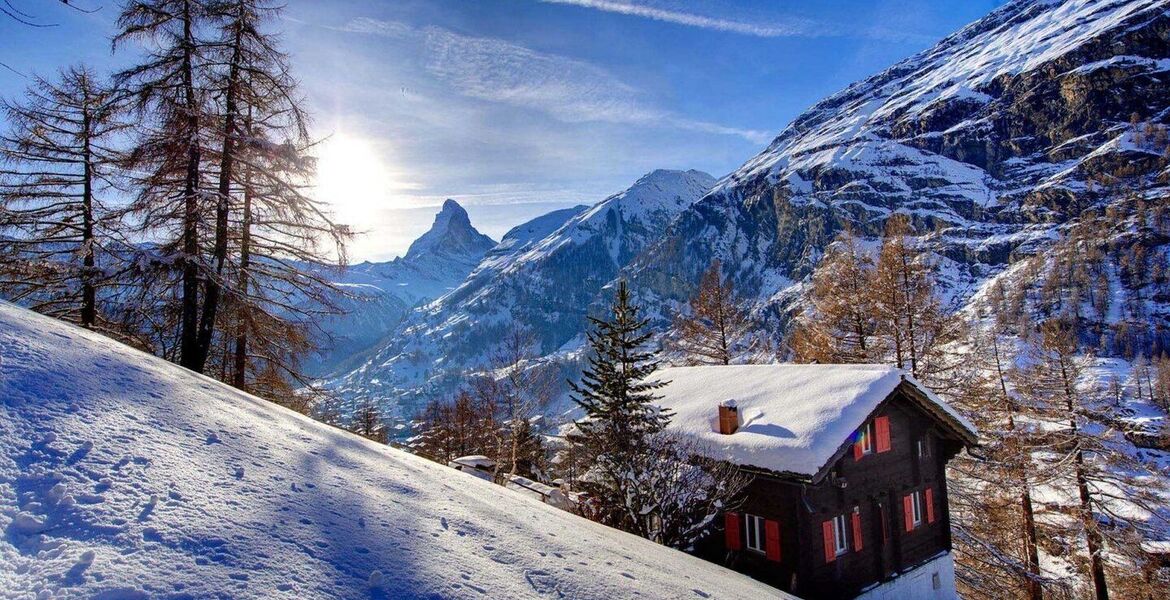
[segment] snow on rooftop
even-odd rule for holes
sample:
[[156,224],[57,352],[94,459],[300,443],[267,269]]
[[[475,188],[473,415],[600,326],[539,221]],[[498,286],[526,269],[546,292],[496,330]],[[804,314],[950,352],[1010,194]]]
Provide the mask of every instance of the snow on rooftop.
[[[904,371],[883,365],[770,364],[665,368],[655,373],[654,378],[670,382],[658,392],[664,397],[658,404],[675,412],[668,429],[695,439],[709,456],[770,470],[812,476],[820,470],[882,401],[903,382]],[[725,398],[736,398],[740,425],[734,434],[726,435],[718,432],[718,405]],[[927,391],[928,397],[973,432],[969,423]]]
[[576,598],[655,597],[779,597],[781,592],[716,565],[591,522],[434,463],[335,429],[102,337],[0,302],[0,532],[0,597],[497,598],[563,596]]
[[489,469],[495,467],[495,461],[483,455],[467,455],[469,456],[458,457],[451,461],[451,463],[476,468],[482,468]]

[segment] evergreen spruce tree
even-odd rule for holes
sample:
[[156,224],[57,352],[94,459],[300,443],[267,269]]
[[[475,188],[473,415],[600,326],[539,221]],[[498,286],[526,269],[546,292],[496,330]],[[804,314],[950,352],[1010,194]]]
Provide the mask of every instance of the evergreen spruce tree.
[[632,304],[628,287],[623,279],[619,285],[608,319],[590,318],[593,328],[587,335],[592,355],[579,383],[571,383],[572,399],[586,412],[570,441],[580,449],[575,453],[590,467],[579,486],[598,502],[600,520],[612,526],[630,530],[629,513],[625,510],[627,499],[636,496],[636,465],[648,449],[650,438],[665,427],[671,415],[654,405],[660,397],[653,392],[665,383],[651,378],[660,363],[656,351],[645,348],[650,336],[646,329],[648,320],[639,317],[639,307]]

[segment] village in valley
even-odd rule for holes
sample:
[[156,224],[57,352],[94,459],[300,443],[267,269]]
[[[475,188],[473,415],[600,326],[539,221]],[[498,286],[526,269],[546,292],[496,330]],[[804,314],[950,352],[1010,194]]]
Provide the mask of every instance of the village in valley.
[[283,3],[267,0],[0,1],[0,600],[196,598],[688,598],[1155,600],[1170,587],[1170,0],[992,0],[906,7],[846,0],[806,6],[645,0],[572,0]]

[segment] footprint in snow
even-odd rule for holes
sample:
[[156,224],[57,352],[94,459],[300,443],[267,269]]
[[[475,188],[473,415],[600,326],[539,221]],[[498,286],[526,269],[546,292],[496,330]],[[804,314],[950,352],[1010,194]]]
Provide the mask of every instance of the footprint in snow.
[[209,432],[206,437],[205,442],[208,445],[216,444],[221,443],[219,436],[214,432]]
[[447,517],[441,517],[440,520],[441,527],[445,530],[449,529],[449,524],[447,519],[445,518]]

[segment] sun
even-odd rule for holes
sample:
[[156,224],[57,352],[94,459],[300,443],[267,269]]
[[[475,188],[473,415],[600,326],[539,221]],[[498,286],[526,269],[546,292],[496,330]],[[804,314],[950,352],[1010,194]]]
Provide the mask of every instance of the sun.
[[388,207],[391,197],[392,182],[375,146],[370,141],[344,134],[336,134],[324,143],[319,151],[315,189],[317,199],[330,205],[341,220],[352,223],[360,223],[371,218],[375,212]]

